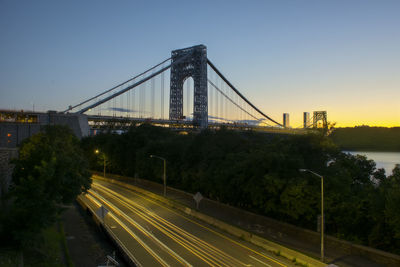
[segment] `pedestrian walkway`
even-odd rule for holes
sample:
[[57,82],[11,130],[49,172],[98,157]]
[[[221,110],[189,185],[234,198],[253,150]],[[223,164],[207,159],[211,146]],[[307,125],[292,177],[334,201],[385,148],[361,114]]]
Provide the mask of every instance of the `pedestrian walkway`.
[[[89,215],[85,213],[78,204],[73,204],[62,214],[65,235],[70,257],[75,267],[86,267],[91,266],[95,267],[99,265],[105,265],[107,259],[107,255],[112,255],[116,249],[106,236],[102,233]],[[117,260],[120,264],[120,266],[126,266],[119,257],[117,253]]]

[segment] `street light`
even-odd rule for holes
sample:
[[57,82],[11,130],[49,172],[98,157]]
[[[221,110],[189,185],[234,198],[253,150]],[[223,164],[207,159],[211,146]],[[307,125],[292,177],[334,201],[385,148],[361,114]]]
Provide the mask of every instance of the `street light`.
[[316,176],[321,178],[321,253],[321,261],[324,262],[324,189],[323,176],[316,173],[310,170],[306,169],[299,169],[300,172],[308,172],[313,174]]
[[[103,172],[103,176],[105,179],[106,175],[105,177],[106,169],[106,157],[104,153],[101,153],[102,156],[104,161]],[[97,148],[95,151],[95,154],[100,154],[100,152]]]
[[166,196],[166,159],[162,157],[154,155],[150,155],[150,158],[157,158],[163,160],[164,164],[163,179],[164,186],[163,190],[163,194],[165,198]]

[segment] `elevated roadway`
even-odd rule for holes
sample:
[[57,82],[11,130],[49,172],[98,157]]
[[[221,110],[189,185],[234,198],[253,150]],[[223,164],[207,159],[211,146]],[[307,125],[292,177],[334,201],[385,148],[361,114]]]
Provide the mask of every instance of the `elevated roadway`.
[[[123,117],[99,115],[88,115],[88,123],[91,130],[105,131],[110,130],[119,131],[124,131],[133,125],[137,126],[146,123],[156,126],[165,127],[178,130],[198,130],[198,128],[193,126],[193,122],[190,120],[175,120],[161,119],[145,118]],[[237,122],[231,121],[226,122],[208,121],[208,129],[219,129],[223,127],[227,129],[238,130],[250,130],[270,133],[289,134],[304,134],[311,130],[310,129],[296,128],[288,128],[273,126],[261,125],[242,122]]]
[[105,181],[94,179],[92,187],[87,194],[79,196],[81,200],[100,218],[116,240],[123,246],[125,251],[138,266],[294,266],[293,262],[226,233],[194,218],[165,206],[154,200],[133,190]]

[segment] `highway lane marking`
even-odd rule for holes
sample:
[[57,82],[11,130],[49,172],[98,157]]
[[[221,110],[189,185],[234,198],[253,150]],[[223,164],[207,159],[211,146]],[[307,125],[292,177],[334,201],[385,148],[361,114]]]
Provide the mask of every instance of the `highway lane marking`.
[[120,245],[127,254],[129,254],[130,258],[133,259],[134,264],[138,267],[142,267],[143,266],[130,251],[123,243],[115,234],[115,233],[112,232],[114,231],[110,231],[110,232],[115,239],[118,240]]
[[109,213],[110,217],[111,217],[127,231],[134,239],[138,241],[140,245],[146,249],[161,265],[165,266],[169,266],[164,260],[151,249],[148,245],[144,243],[142,239],[141,239],[134,233],[121,221],[113,214],[111,213]]
[[[98,194],[98,193],[92,191],[89,193],[93,193],[96,194],[98,198],[102,200],[108,206],[134,226],[144,234],[151,239],[155,240],[156,242],[157,243],[173,257],[184,265],[187,266],[191,266],[191,264],[189,263],[171,249],[167,246],[160,240],[154,236],[154,234],[148,231],[123,212],[109,201],[108,201]],[[127,227],[125,224],[124,225]]]
[[[159,262],[164,266],[170,266],[165,262],[149,247],[134,233],[121,221],[111,213],[109,211],[108,215],[111,217],[123,228],[136,240],[137,240],[140,245],[147,251],[148,251],[150,255],[151,255]],[[91,200],[95,202],[95,203],[99,203],[96,199],[88,194],[87,193],[86,197]],[[120,239],[116,238],[121,242],[119,243],[122,243]],[[116,237],[115,235],[114,233],[114,237]],[[101,203],[100,206],[102,206]]]
[[[204,253],[215,259],[216,258],[211,255],[217,252],[217,256],[224,260],[229,262],[229,266],[242,265],[246,266],[246,264],[224,252],[216,248],[210,244],[191,234],[187,232],[166,220],[159,216],[153,213],[154,218],[147,218],[147,209],[141,205],[138,204],[118,193],[106,187],[100,186],[103,190],[107,191],[109,195],[115,195],[114,198],[117,197],[117,199],[122,205],[126,206],[122,201],[121,203],[121,198],[135,206],[134,210],[139,209],[138,211],[143,213],[144,216],[140,215],[147,221],[151,223],[155,223],[155,227],[162,231],[159,227],[160,227],[169,232],[169,233],[182,239],[180,236],[178,236],[173,232],[166,227],[169,226],[178,233],[184,236],[189,240],[183,239],[183,240],[187,245],[190,240],[195,243],[199,246],[201,246],[196,249],[200,249]],[[155,220],[155,219],[159,220],[166,225],[166,226],[164,226]],[[168,236],[178,242],[175,238],[168,234]],[[207,253],[204,249],[211,251]],[[218,260],[223,264],[225,264],[222,261]],[[132,209],[131,208],[127,206],[128,209]],[[200,247],[204,248],[202,249]]]
[[254,257],[250,255],[249,256],[249,257],[266,266],[272,267],[272,266]]
[[99,207],[100,207],[103,205],[99,202],[93,197],[89,194],[85,194],[85,196],[93,202]]
[[[138,215],[158,229],[167,236],[185,248],[205,262],[212,266],[217,266],[219,265],[215,262],[209,262],[213,260],[208,258],[206,259],[195,250],[191,248],[188,246],[188,242],[186,240],[178,239],[174,236],[172,235],[170,230],[165,228],[166,227],[159,226],[159,223],[148,221],[151,220],[142,215],[136,214]],[[126,207],[130,210],[132,210],[132,208],[131,208],[124,203],[119,199],[112,195],[113,194],[107,193],[109,194],[122,204],[122,205]],[[121,216],[126,217],[125,219],[129,221],[133,219],[124,214],[123,215],[121,210]],[[213,256],[203,251],[202,252],[213,258]],[[133,211],[136,213],[136,210]]]
[[[184,236],[203,248],[202,252],[210,255],[209,252],[204,251],[204,249],[211,250],[211,253],[219,253],[219,257],[231,263],[229,265],[237,265],[237,263],[245,266],[246,264],[235,258],[216,248],[210,244],[191,234],[187,232],[166,220],[159,216],[155,214],[152,215],[156,218],[148,218],[150,220],[153,222],[153,220],[156,219],[160,220],[161,222],[175,230],[178,234],[179,233]],[[144,213],[147,219],[147,208],[144,207],[136,203],[131,200],[126,198],[120,194],[116,193],[116,192],[104,187],[105,190],[112,192],[117,196],[119,201],[121,201],[119,198],[123,198],[126,201],[131,203],[133,206],[139,206],[134,209],[139,209],[140,212]],[[153,225],[158,228],[157,226],[161,227],[170,233],[176,236],[176,234],[170,230],[165,226],[156,221],[154,221],[157,225]],[[187,242],[189,240],[183,240]]]
[[[207,230],[216,234],[221,237],[230,241],[235,244],[251,251],[256,254],[265,258],[281,266],[287,267],[282,263],[278,261],[278,260],[265,255],[240,243],[222,234],[203,225],[175,211],[168,207],[162,205],[158,203],[154,200],[141,194],[136,191],[135,190],[124,187],[117,184],[107,183],[113,185],[128,191],[133,192],[138,196],[145,199],[150,202],[156,205],[171,211],[173,213]],[[97,184],[101,186],[98,182]]]
[[[142,217],[147,221],[152,224],[161,231],[177,242],[181,244],[177,239],[170,235],[177,235],[166,227],[166,225],[170,227],[178,233],[184,236],[189,240],[184,239],[183,241],[180,236],[176,236],[187,244],[190,244],[189,241],[196,243],[199,247],[197,248],[204,253],[215,259],[212,255],[212,254],[216,253],[218,257],[225,261],[229,262],[228,266],[234,266],[241,265],[246,266],[246,264],[226,253],[215,247],[203,240],[187,232],[161,217],[153,213],[154,218],[149,218],[147,213],[147,209],[141,205],[136,203],[120,194],[106,187],[99,185],[95,185],[102,191],[109,194],[115,198],[123,205],[131,210],[132,208],[124,204],[121,200],[122,199],[127,202],[131,203],[131,205],[135,206],[134,210],[136,213],[136,209],[144,215],[138,215]],[[165,226],[154,220],[157,219],[161,222],[165,224]],[[170,234],[165,233],[162,229],[167,230]],[[210,250],[210,252],[207,252],[203,249]],[[224,265],[223,261],[215,260],[219,261]]]
[[[200,251],[205,255],[219,262],[224,265],[230,266],[234,266],[241,265],[246,266],[246,264],[235,258],[216,248],[210,244],[200,239],[195,236],[190,234],[159,216],[155,214],[156,218],[175,230],[177,233],[174,232],[153,219],[154,218],[148,218],[147,215],[146,208],[119,194],[112,190],[102,186],[99,187],[105,188],[101,190],[112,192],[110,195],[115,194],[114,198],[129,209],[132,209],[122,202],[120,198],[126,199],[126,201],[137,207],[134,209],[139,209],[139,211],[145,215],[139,215],[147,221],[151,223],[158,229],[175,241],[183,246],[194,254],[198,256],[203,260],[207,262],[204,258],[199,255],[194,251],[186,245],[190,245],[197,249],[196,250]],[[180,235],[187,236],[189,240],[183,239]],[[220,257],[222,259],[217,259],[216,256]],[[223,263],[224,260],[230,263]],[[198,247],[193,245],[196,243]],[[194,243],[190,243],[190,240]],[[181,243],[184,242],[185,244]],[[179,235],[176,234],[179,233]]]
[[[120,245],[123,249],[125,251],[138,267],[142,267],[142,265],[134,256],[130,251],[123,243],[113,232],[114,231],[110,231],[110,233],[113,237],[114,238],[118,241]],[[78,196],[82,201],[86,201],[82,199],[90,195],[88,194],[83,195]],[[98,216],[95,213],[93,214],[96,216]],[[107,228],[107,225],[104,226]]]

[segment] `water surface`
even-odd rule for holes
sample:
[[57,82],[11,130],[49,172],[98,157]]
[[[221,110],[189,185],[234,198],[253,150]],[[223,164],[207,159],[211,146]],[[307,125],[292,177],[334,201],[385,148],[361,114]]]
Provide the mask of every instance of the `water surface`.
[[374,152],[354,151],[344,151],[342,152],[353,154],[351,155],[355,155],[357,154],[366,156],[367,158],[375,161],[376,165],[377,168],[381,168],[385,169],[386,175],[388,175],[392,174],[392,171],[395,166],[395,164],[400,164],[400,152]]

